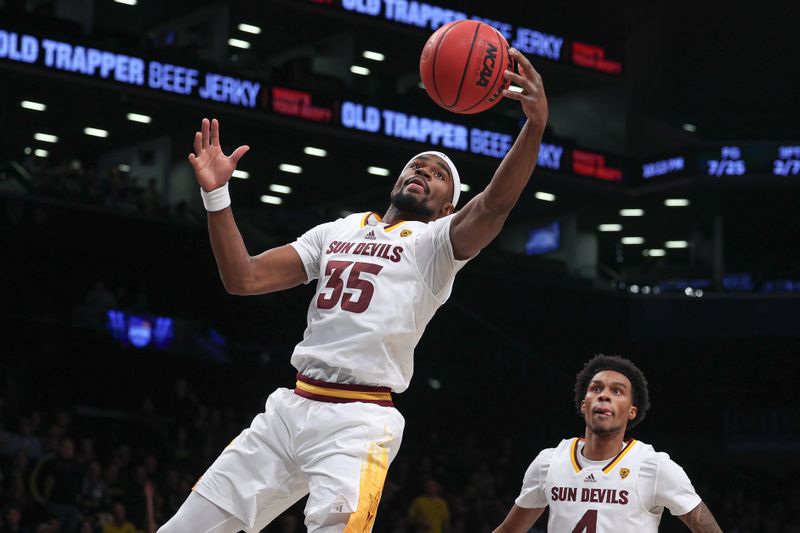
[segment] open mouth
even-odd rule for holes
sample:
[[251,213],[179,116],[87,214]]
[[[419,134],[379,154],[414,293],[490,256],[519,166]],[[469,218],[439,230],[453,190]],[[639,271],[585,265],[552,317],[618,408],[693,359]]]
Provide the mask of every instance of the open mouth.
[[404,188],[411,192],[423,193],[427,194],[427,184],[421,179],[417,177],[412,177],[407,180],[404,184]]
[[613,412],[609,409],[607,408],[596,408],[593,410],[593,414],[610,417],[613,416]]

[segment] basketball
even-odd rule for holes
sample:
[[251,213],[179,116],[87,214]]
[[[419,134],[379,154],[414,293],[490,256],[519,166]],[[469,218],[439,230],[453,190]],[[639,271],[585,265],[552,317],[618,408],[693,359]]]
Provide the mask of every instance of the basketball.
[[508,42],[493,26],[474,20],[458,20],[442,26],[431,35],[423,48],[420,60],[420,75],[426,91],[436,104],[452,112],[463,114],[475,114],[486,110],[497,104],[503,97],[503,90],[508,88],[509,82],[504,79],[503,72],[507,69],[514,71],[514,65],[508,53]]

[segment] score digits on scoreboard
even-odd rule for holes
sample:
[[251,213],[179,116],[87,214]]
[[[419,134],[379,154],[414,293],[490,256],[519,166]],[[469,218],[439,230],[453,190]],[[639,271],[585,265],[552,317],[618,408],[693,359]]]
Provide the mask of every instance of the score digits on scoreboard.
[[800,175],[800,146],[780,146],[778,150],[778,158],[774,161],[773,174],[776,176],[793,176]]
[[746,166],[745,162],[742,158],[741,149],[737,146],[723,146],[720,151],[720,159],[707,159],[707,170],[708,175],[717,177],[726,176],[737,176],[744,175],[746,171]]

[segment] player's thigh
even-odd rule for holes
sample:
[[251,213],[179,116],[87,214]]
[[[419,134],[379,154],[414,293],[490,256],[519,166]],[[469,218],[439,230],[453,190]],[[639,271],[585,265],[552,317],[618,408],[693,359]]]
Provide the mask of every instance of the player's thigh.
[[295,411],[297,396],[285,389],[279,389],[268,398],[264,412],[256,416],[250,426],[234,439],[202,476],[193,489],[204,497],[241,520],[251,528],[265,520],[270,521],[308,492],[307,476],[295,465],[292,428],[297,424],[294,419],[303,414]]
[[301,467],[308,478],[310,495],[305,510],[306,518],[305,523],[309,532],[332,532],[348,530],[369,531],[374,521],[389,466],[399,450],[404,424],[402,416],[393,408],[377,406],[373,404],[354,403],[345,405],[347,409],[335,409],[328,421],[317,428],[317,442],[304,448]]
[[159,528],[157,533],[236,533],[246,528],[246,524],[231,514],[195,492],[192,492],[173,517],[166,523]]

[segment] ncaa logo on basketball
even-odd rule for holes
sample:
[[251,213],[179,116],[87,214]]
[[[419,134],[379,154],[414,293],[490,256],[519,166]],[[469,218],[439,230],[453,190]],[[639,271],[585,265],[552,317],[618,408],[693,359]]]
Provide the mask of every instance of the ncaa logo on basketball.
[[400,237],[406,237],[411,235],[412,234],[412,230],[405,229],[400,232]]
[[476,84],[482,87],[487,87],[495,68],[497,52],[498,48],[489,42],[486,42],[487,47],[485,55],[483,59],[483,66]]
[[619,472],[622,479],[624,479],[630,474],[630,470],[627,468],[621,468]]

